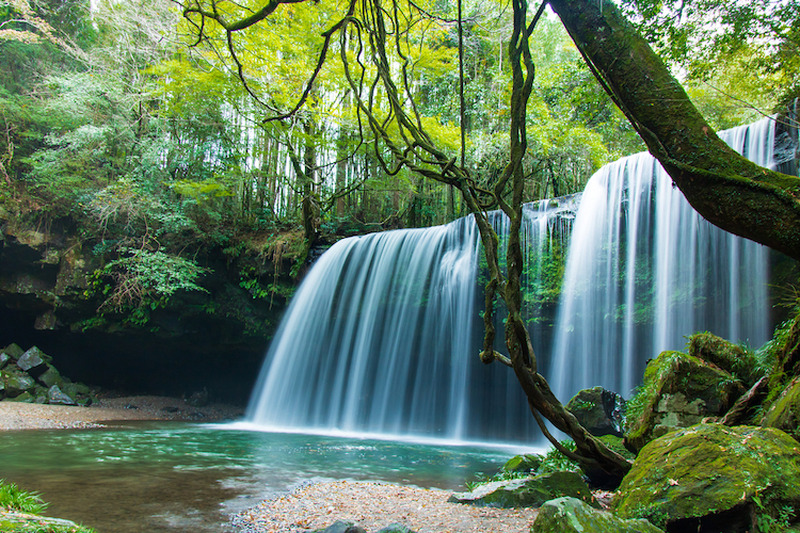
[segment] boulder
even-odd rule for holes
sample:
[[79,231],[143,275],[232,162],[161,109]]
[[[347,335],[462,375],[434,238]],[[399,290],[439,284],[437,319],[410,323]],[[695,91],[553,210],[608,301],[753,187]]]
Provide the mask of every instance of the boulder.
[[54,385],[49,388],[48,393],[48,403],[52,404],[65,405],[78,405],[75,399],[61,390],[58,385]]
[[670,433],[652,441],[641,450],[630,472],[625,476],[612,503],[612,510],[621,518],[644,518],[668,531],[752,531],[754,520],[775,520],[783,508],[800,509],[800,444],[778,429],[747,426],[729,427],[719,424],[700,424],[695,426]]
[[591,389],[580,390],[565,406],[578,420],[581,425],[594,436],[613,435],[623,437],[623,424],[626,401],[618,394],[598,386]]
[[452,502],[481,506],[510,508],[517,507],[540,507],[545,501],[564,496],[569,496],[580,499],[592,505],[598,505],[588,486],[581,476],[574,472],[556,472],[554,473],[519,479],[486,483],[479,486],[470,492],[460,493],[454,493],[448,500]]
[[47,364],[47,369],[41,374],[36,378],[38,382],[48,388],[52,387],[54,385],[60,384],[64,381],[62,377],[56,368],[49,364]]
[[45,371],[47,367],[46,368],[46,363],[51,359],[38,348],[39,347],[34,346],[22,354],[17,360],[17,366],[22,370],[30,374],[35,376]]
[[628,403],[627,428],[624,444],[635,453],[651,440],[674,430],[694,425],[709,417],[721,417],[745,391],[743,384],[729,373],[696,357],[678,352],[662,352],[657,359],[649,362],[646,368],[642,387],[635,400]]
[[545,503],[540,509],[531,530],[539,533],[663,533],[662,530],[643,519],[626,519],[619,518],[609,512],[596,509],[577,499],[568,497],[562,497]]
[[5,393],[6,398],[13,398],[35,387],[35,382],[33,378],[26,374],[18,371],[10,370],[4,370],[0,374],[4,383]]
[[763,416],[761,420],[761,426],[774,427],[782,430],[790,435],[796,440],[800,441],[800,377],[795,377],[792,381],[781,394],[772,404]]
[[756,363],[754,355],[738,345],[710,333],[696,333],[689,338],[688,347],[688,354],[701,359],[716,366],[740,379],[750,387],[757,379],[755,373]]
[[13,343],[2,349],[2,353],[5,353],[14,359],[18,359],[25,351],[18,345]]
[[508,460],[502,468],[503,471],[508,472],[533,472],[537,471],[542,462],[542,457],[535,454],[524,454],[515,456]]

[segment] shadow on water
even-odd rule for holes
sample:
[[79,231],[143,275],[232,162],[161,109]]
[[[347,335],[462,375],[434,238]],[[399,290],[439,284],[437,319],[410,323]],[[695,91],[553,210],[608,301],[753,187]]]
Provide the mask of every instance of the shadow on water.
[[75,431],[24,431],[0,433],[0,478],[38,492],[51,504],[46,514],[74,520],[103,533],[203,531],[234,531],[227,525],[229,516],[257,504],[261,499],[275,497],[307,481],[327,479],[367,479],[457,490],[477,472],[492,472],[514,452],[471,446],[451,446],[329,436],[254,432],[228,428],[174,423],[130,423],[113,428]]

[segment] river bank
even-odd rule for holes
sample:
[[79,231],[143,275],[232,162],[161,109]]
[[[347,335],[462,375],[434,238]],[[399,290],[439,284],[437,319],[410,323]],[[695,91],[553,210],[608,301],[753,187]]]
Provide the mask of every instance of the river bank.
[[242,407],[225,404],[192,405],[184,399],[160,396],[128,396],[109,394],[98,398],[94,404],[88,407],[40,404],[4,401],[0,402],[0,431],[35,429],[74,429],[103,427],[115,421],[135,421],[133,420],[216,422],[241,418],[244,412]]

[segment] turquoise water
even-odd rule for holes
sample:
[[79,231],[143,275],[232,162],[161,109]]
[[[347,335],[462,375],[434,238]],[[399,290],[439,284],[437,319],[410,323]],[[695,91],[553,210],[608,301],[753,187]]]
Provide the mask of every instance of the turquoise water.
[[102,533],[231,531],[227,516],[257,504],[261,499],[277,496],[305,482],[326,479],[375,480],[457,490],[477,472],[494,472],[514,451],[508,449],[389,441],[370,438],[255,432],[223,426],[209,426],[178,423],[131,423],[108,429],[69,431],[28,431],[0,433],[0,478],[40,492],[51,505],[46,514],[78,521]]

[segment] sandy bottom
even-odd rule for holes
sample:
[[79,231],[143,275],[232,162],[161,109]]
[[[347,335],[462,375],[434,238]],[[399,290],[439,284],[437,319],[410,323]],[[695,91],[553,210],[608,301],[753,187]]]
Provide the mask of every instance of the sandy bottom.
[[195,407],[178,398],[153,396],[102,397],[90,407],[46,405],[0,401],[0,430],[51,429],[69,429],[102,427],[108,422],[131,420],[169,420],[209,422],[238,419],[244,414],[242,408],[233,406],[214,404],[202,407]]
[[485,532],[528,533],[538,509],[507,509],[480,507],[448,502],[451,491],[428,489],[374,482],[336,481],[311,484],[277,499],[264,501],[259,505],[238,515],[233,522],[243,533],[297,533],[325,528],[340,519],[356,522],[370,533],[394,523],[400,523],[419,533],[480,533]]

